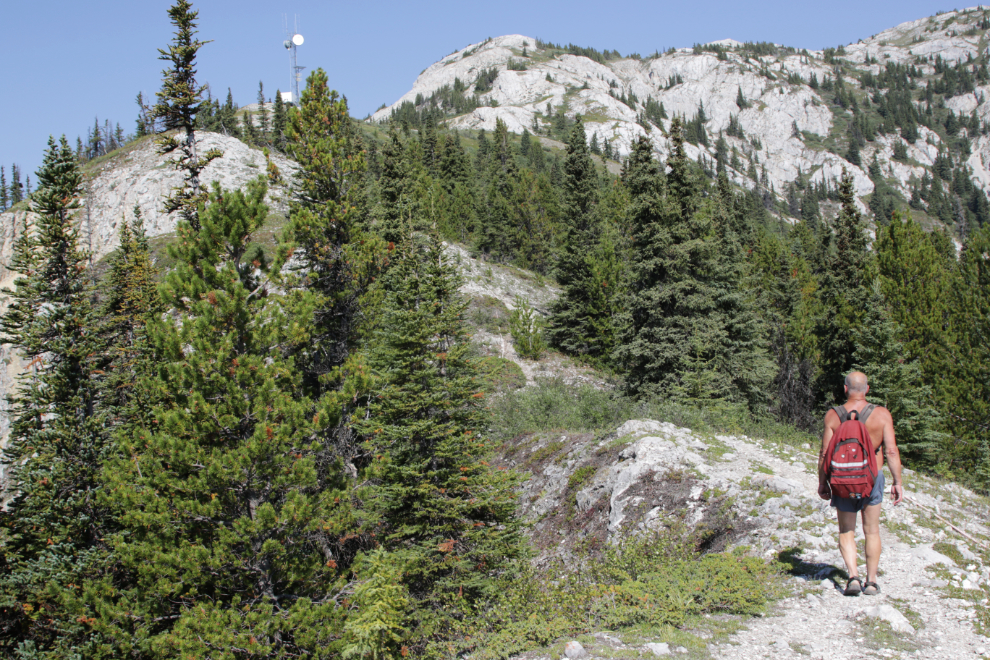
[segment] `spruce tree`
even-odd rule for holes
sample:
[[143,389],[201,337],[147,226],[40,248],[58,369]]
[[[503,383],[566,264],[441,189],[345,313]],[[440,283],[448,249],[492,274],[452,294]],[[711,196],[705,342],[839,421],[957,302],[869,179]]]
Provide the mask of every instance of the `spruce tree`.
[[692,400],[718,399],[756,404],[764,403],[773,372],[763,344],[762,326],[744,289],[740,248],[724,209],[705,195],[705,184],[686,157],[680,119],[675,119],[671,128],[670,170],[661,188],[648,140],[638,142],[626,170],[630,188],[633,239],[630,293],[624,305],[623,330],[614,359],[625,368],[628,389],[641,396],[669,396]]
[[827,264],[820,283],[821,289],[822,315],[816,320],[816,332],[819,351],[819,374],[817,386],[827,401],[842,401],[844,377],[851,370],[855,349],[855,332],[862,322],[869,293],[867,284],[875,278],[873,258],[867,247],[867,236],[864,221],[856,205],[852,177],[844,172],[839,189],[840,212],[833,225],[835,250],[827,256]]
[[[365,475],[375,487],[367,495],[384,546],[404,568],[402,578],[419,611],[415,618],[419,627],[409,636],[416,646],[424,646],[434,630],[448,626],[469,604],[495,595],[494,579],[521,551],[519,522],[515,515],[514,477],[489,465],[491,446],[484,437],[485,411],[463,317],[466,306],[459,294],[460,277],[435,234],[425,243],[406,240],[396,256],[396,263],[387,273],[385,316],[376,331],[367,363],[381,376],[368,416],[357,425],[367,441],[367,452],[375,457]],[[435,622],[436,617],[447,618],[446,624]]]
[[259,106],[258,119],[259,129],[262,141],[267,143],[269,139],[269,114],[264,93],[263,82],[259,80],[258,98],[257,96]]
[[409,184],[409,162],[405,154],[405,147],[394,123],[390,129],[381,153],[381,175],[378,182],[379,192],[379,203],[374,212],[378,233],[389,243],[399,243],[406,232],[405,226],[411,221],[411,201],[407,191]]
[[22,201],[24,197],[23,185],[21,181],[21,174],[19,166],[16,164],[11,165],[11,182],[9,190],[10,201],[11,207]]
[[980,487],[985,488],[990,484],[990,396],[990,326],[990,228],[984,227],[970,234],[960,256],[958,285],[953,288],[950,305],[952,311],[946,332],[953,341],[951,354],[941,363],[942,370],[935,378],[934,388],[947,418],[947,428],[954,442],[947,471],[970,473]]
[[[163,155],[178,153],[170,162],[184,174],[184,185],[173,190],[162,208],[165,213],[179,212],[181,218],[190,224],[193,230],[198,230],[198,207],[206,198],[199,176],[209,163],[223,154],[218,150],[212,149],[201,155],[197,152],[195,133],[197,115],[201,107],[203,89],[195,80],[197,52],[206,42],[195,39],[198,13],[187,0],[176,0],[167,12],[175,29],[175,37],[167,49],[159,49],[160,59],[170,63],[171,67],[163,70],[163,87],[157,94],[158,101],[153,110],[155,119],[160,120],[163,133],[158,139],[159,153]],[[171,131],[179,131],[181,139],[175,136]]]
[[950,313],[951,292],[955,286],[953,275],[955,255],[948,259],[941,255],[922,227],[910,217],[905,218],[896,211],[889,225],[878,228],[875,246],[879,273],[884,296],[889,305],[892,318],[901,329],[900,338],[909,357],[920,359],[925,375],[930,378],[938,378],[945,350],[950,346],[945,333]]
[[888,407],[893,417],[898,446],[909,457],[932,466],[932,458],[943,453],[938,450],[946,449],[948,437],[939,431],[943,416],[935,404],[931,387],[925,384],[920,362],[916,357],[908,357],[899,337],[903,332],[892,319],[878,278],[869,289],[869,298],[864,302],[865,312],[862,324],[856,329],[853,367],[867,375],[870,385],[870,402]]
[[280,90],[276,90],[272,121],[272,139],[274,147],[280,151],[284,151],[286,142],[285,132],[287,127],[287,114]]
[[564,169],[565,174],[562,209],[562,219],[566,228],[555,270],[556,278],[562,289],[561,295],[552,307],[547,332],[550,344],[568,354],[595,357],[607,357],[614,346],[614,324],[620,275],[614,245],[611,241],[603,242],[600,219],[598,215],[598,175],[589,153],[583,124],[578,117],[570,135]]
[[7,309],[0,320],[4,343],[10,343],[27,365],[15,389],[9,396],[12,422],[8,445],[3,452],[3,463],[13,497],[0,521],[0,537],[4,558],[0,565],[0,643],[4,657],[17,657],[19,651],[40,658],[88,657],[93,650],[89,627],[69,614],[76,591],[88,576],[98,572],[106,553],[109,518],[100,501],[100,470],[115,450],[105,431],[94,378],[94,356],[100,355],[100,346],[87,324],[91,311],[86,275],[87,254],[80,249],[75,218],[83,181],[74,152],[64,137],[58,143],[50,137],[31,207],[35,215],[15,243],[10,269],[18,274]]
[[147,323],[162,310],[157,290],[156,273],[148,240],[143,227],[140,209],[135,204],[132,221],[123,220],[119,234],[120,245],[108,258],[108,270],[102,281],[102,295],[94,324],[104,346],[103,364],[100,368],[107,374],[100,380],[101,404],[107,415],[107,424],[109,428],[130,427],[142,422],[150,423],[147,414],[151,406],[150,401],[137,398],[146,392],[136,385],[141,378],[149,374],[152,357],[147,338]]

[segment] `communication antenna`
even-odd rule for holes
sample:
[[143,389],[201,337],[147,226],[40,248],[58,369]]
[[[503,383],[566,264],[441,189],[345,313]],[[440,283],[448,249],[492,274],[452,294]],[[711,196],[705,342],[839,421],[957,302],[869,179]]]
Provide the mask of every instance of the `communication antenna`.
[[289,51],[290,59],[290,91],[291,97],[290,102],[298,104],[300,96],[299,91],[299,85],[302,71],[306,68],[297,64],[297,47],[304,43],[304,37],[299,33],[298,24],[298,16],[295,16],[293,30],[289,31],[287,15],[283,15],[285,39],[282,45]]

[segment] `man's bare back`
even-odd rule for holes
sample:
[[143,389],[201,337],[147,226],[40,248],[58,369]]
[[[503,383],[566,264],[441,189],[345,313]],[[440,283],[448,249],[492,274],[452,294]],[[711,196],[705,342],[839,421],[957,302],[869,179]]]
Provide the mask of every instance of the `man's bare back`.
[[[877,455],[878,479],[874,494],[862,503],[832,497],[832,505],[837,508],[837,516],[839,527],[839,546],[850,577],[846,591],[847,595],[858,595],[861,591],[869,596],[880,592],[876,581],[881,547],[879,531],[879,521],[884,478],[882,471],[885,454],[892,476],[891,494],[895,506],[901,502],[903,495],[900,458],[896,443],[892,416],[885,407],[876,406],[865,421],[865,425]],[[819,459],[819,495],[824,499],[831,499],[831,492],[825,473],[826,452],[833,435],[842,421],[834,410],[829,410],[825,417],[825,425]],[[869,388],[866,376],[860,372],[852,372],[846,378],[847,402],[842,406],[847,413],[856,411],[857,415],[869,405],[866,398]],[[858,511],[862,514],[863,531],[866,538],[867,580],[864,584],[858,576],[858,561],[855,537]]]

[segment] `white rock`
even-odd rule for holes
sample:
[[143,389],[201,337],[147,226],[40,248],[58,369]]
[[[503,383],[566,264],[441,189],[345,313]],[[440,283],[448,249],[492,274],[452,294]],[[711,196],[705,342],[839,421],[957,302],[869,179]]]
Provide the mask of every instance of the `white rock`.
[[857,614],[862,614],[868,617],[881,619],[887,621],[891,626],[894,631],[909,634],[913,634],[915,631],[913,627],[903,614],[890,605],[884,604],[874,606],[861,608],[856,611]]
[[669,647],[668,643],[647,643],[644,648],[652,652],[656,656],[663,656],[670,655],[671,651]]
[[949,558],[936,551],[929,545],[921,545],[908,551],[911,556],[920,562],[925,566],[942,563],[947,566],[954,566],[954,562]]
[[571,660],[579,660],[588,657],[588,653],[578,641],[572,640],[565,645],[565,656]]

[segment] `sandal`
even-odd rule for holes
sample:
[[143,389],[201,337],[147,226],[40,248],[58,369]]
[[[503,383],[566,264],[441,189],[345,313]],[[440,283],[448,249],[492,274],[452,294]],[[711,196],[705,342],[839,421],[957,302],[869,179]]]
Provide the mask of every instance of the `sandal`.
[[866,581],[863,585],[863,589],[862,593],[866,595],[872,596],[876,595],[880,593],[880,586],[875,582]]
[[863,587],[861,579],[857,577],[850,578],[844,591],[844,596],[859,596],[862,592],[862,587]]

